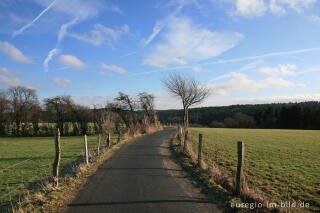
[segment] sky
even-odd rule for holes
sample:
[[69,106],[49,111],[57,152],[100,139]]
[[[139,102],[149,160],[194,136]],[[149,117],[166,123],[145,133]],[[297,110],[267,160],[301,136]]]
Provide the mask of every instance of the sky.
[[167,92],[161,81],[170,73],[175,72],[195,78],[211,89],[210,97],[199,106],[220,106],[238,104],[293,102],[320,100],[320,0],[135,0],[0,0],[0,90],[13,86],[24,86],[35,89],[40,99],[60,95],[71,95],[76,102],[92,107],[97,104],[102,106],[117,95],[119,91],[132,95],[141,92],[148,92],[156,95],[155,104],[157,109],[174,109],[181,108],[181,102]]

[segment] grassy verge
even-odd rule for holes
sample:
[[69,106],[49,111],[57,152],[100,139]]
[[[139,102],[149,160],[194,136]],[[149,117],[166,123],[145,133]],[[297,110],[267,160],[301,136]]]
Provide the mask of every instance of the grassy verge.
[[212,200],[213,203],[217,204],[219,208],[225,209],[225,212],[237,212],[237,209],[231,209],[230,206],[231,202],[233,202],[238,198],[233,197],[232,193],[229,192],[219,185],[214,182],[209,174],[200,169],[194,161],[190,157],[190,156],[183,152],[183,148],[179,144],[177,139],[177,135],[175,135],[170,139],[171,149],[174,156],[177,161],[190,176],[194,183],[196,183],[198,187],[200,187],[202,192],[206,194],[208,198]]
[[233,129],[191,128],[190,136],[193,150],[197,152],[198,133],[203,133],[203,156],[205,162],[213,162],[218,168],[231,177],[235,177],[237,161],[237,150],[236,142],[240,140],[245,143],[245,169],[249,187],[254,192],[269,200],[277,203],[286,202],[304,202],[310,204],[310,208],[298,210],[306,212],[320,212],[320,181],[320,131],[286,130],[269,130]]
[[[74,197],[82,186],[86,181],[87,177],[93,174],[97,169],[101,163],[113,155],[113,153],[120,149],[123,145],[136,139],[135,137],[134,139],[130,139],[124,140],[117,144],[113,143],[113,146],[109,149],[102,149],[102,150],[99,156],[95,155],[91,155],[91,162],[89,166],[87,166],[81,163],[76,166],[73,166],[70,171],[61,177],[59,181],[59,187],[57,188],[53,187],[51,181],[42,181],[37,183],[38,187],[33,190],[26,190],[20,202],[18,201],[10,211],[22,213],[29,212],[62,212],[66,209],[66,205],[71,202]],[[94,146],[92,146],[92,149],[97,148]],[[83,159],[80,161],[83,162]]]

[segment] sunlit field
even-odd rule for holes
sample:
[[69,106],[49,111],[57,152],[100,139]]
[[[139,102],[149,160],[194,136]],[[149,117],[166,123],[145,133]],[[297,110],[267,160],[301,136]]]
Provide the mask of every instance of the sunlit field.
[[243,141],[245,145],[245,170],[250,188],[270,200],[279,202],[280,201],[299,200],[309,202],[311,206],[310,210],[315,211],[320,211],[320,131],[298,130],[271,130],[249,129],[226,129],[204,128],[191,128],[190,137],[193,142],[193,149],[197,150],[198,133],[203,133],[203,151],[205,160],[209,159],[214,160],[220,169],[235,177],[237,162],[237,141]]

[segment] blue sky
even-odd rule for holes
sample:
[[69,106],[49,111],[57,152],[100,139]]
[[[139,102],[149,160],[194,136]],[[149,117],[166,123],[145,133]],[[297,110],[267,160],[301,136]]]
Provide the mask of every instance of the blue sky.
[[13,86],[22,85],[36,89],[40,98],[64,94],[72,95],[76,102],[90,106],[94,104],[103,104],[117,95],[121,91],[132,95],[144,91],[152,93],[156,96],[157,109],[180,108],[180,102],[169,95],[160,81],[170,72],[178,72],[195,77],[212,89],[211,97],[200,106],[216,106],[221,105],[320,100],[320,15],[320,2],[316,0],[179,0],[172,1],[158,0],[99,0],[0,0],[0,88],[4,89]]

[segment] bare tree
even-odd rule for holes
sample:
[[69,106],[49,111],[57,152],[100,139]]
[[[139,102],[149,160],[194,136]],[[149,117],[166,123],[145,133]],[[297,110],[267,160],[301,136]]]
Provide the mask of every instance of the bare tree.
[[189,123],[189,118],[188,113],[189,107],[193,105],[202,103],[209,95],[210,93],[210,89],[204,86],[198,81],[191,77],[189,77],[182,75],[178,73],[171,73],[166,79],[162,80],[163,83],[169,92],[170,93],[176,97],[180,98],[182,102],[183,108],[184,113],[183,120],[185,131],[185,139],[187,139]]
[[147,92],[143,92],[138,94],[140,106],[146,115],[148,119],[150,124],[155,125],[157,125],[158,120],[157,117],[154,107],[154,96],[151,94],[145,93]]
[[119,96],[114,99],[116,103],[112,103],[111,105],[113,104],[113,107],[122,119],[126,124],[127,128],[129,128],[129,133],[130,135],[134,135],[137,131],[139,129],[138,126],[138,122],[136,110],[137,110],[137,104],[135,98],[131,97],[128,95],[121,92],[119,92]]

